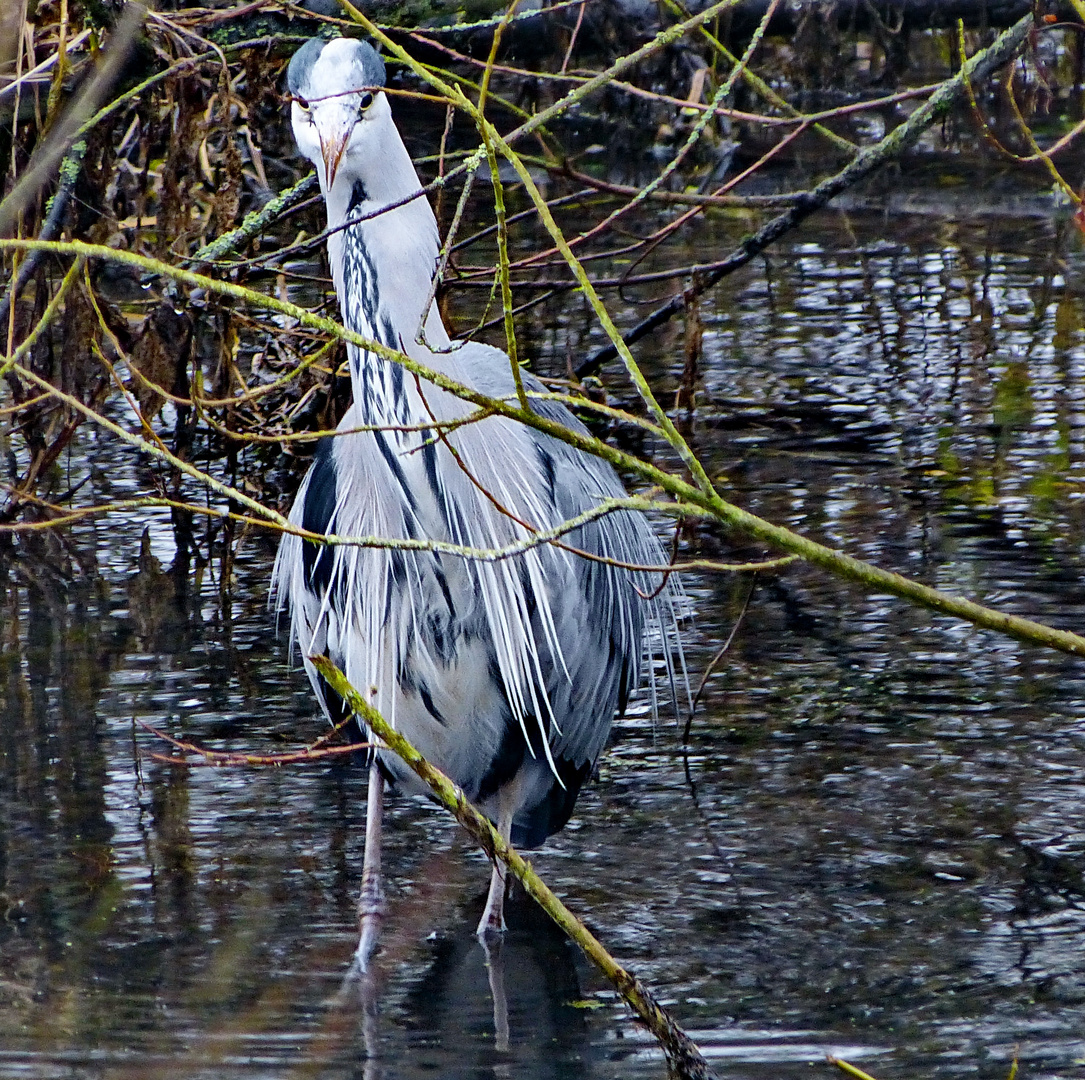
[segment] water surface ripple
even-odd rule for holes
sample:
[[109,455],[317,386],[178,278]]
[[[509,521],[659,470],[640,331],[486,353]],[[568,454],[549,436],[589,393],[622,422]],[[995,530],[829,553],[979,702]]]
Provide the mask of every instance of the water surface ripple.
[[[321,729],[303,674],[290,663],[265,601],[272,542],[248,536],[225,583],[220,564],[178,559],[168,512],[145,519],[98,518],[57,537],[27,538],[1,566],[3,642],[0,703],[0,1077],[102,1077],[631,1078],[662,1075],[660,1055],[607,986],[523,899],[513,905],[509,938],[488,958],[472,936],[487,879],[485,864],[440,812],[419,799],[393,799],[386,854],[391,914],[375,983],[343,982],[355,939],[365,779],[349,762],[246,771],[166,766],[134,719],[220,748],[275,749],[313,738]],[[687,747],[640,703],[623,721],[569,828],[534,857],[538,869],[616,954],[657,990],[727,1078],[806,1078],[827,1052],[849,1056],[880,1078],[1006,1077],[1015,1045],[1029,1079],[1080,1076],[1085,1052],[1085,671],[1082,664],[795,569],[759,581],[732,650],[711,677]],[[1085,353],[1081,276],[1050,225],[1032,220],[851,215],[826,218],[707,298],[701,391],[690,437],[727,495],[755,512],[916,579],[1073,630],[1085,625],[1082,555],[1085,476]],[[733,624],[750,584],[741,577],[693,577],[689,655],[697,677]],[[577,300],[542,304],[525,324],[521,349],[555,372],[598,336]],[[104,499],[142,489],[144,464],[87,432],[67,465]],[[681,331],[671,327],[644,357],[656,385],[671,393],[682,366]],[[733,560],[762,552],[707,528],[692,539],[704,553]],[[726,248],[730,225],[718,221],[689,237],[689,262]]]

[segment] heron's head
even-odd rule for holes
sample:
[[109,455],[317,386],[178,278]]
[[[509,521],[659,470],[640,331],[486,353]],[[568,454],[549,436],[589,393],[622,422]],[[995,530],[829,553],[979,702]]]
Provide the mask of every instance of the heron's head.
[[292,100],[292,126],[299,148],[313,163],[322,179],[325,192],[330,192],[338,173],[348,173],[350,183],[364,175],[367,163],[377,163],[382,156],[382,142],[390,138],[398,140],[387,99],[381,89],[385,84],[385,68],[382,59],[368,43],[348,38],[328,40],[314,38],[301,47],[290,60],[287,81]]

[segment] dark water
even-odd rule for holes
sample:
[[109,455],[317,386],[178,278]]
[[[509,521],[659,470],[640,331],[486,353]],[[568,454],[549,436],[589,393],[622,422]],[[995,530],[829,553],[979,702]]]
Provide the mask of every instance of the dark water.
[[[0,1077],[660,1077],[662,1059],[609,988],[522,899],[498,955],[487,957],[472,936],[488,877],[485,863],[438,810],[419,800],[394,799],[385,843],[391,908],[375,989],[343,983],[353,948],[364,817],[364,775],[348,764],[244,770],[169,767],[148,756],[163,747],[133,724],[138,720],[213,746],[275,752],[321,732],[304,676],[290,664],[265,602],[272,541],[241,536],[233,566],[179,557],[169,512],[99,518],[57,535],[26,538],[1,566],[3,655],[0,688]],[[759,580],[731,650],[712,676],[685,750],[670,719],[654,723],[643,704],[624,719],[569,828],[533,858],[545,878],[690,1029],[724,1077],[835,1076],[824,1054],[848,1056],[880,1078],[1006,1076],[1017,1045],[1025,1078],[1085,1076],[1085,669],[1081,661],[1022,645],[797,567]],[[743,506],[877,563],[981,601],[1080,631],[1085,620],[1082,557],[1085,486],[1085,306],[1078,246],[1034,199],[1032,215],[994,189],[983,205],[949,191],[933,211],[832,213],[706,299],[703,380],[690,438],[725,491]],[[696,679],[732,627],[751,584],[746,576],[690,577],[697,616],[686,640]],[[150,466],[88,429],[64,465],[97,501],[143,491]],[[579,300],[546,303],[524,323],[521,348],[557,372],[596,339]],[[675,326],[641,352],[656,385],[670,393],[682,364],[682,332]],[[697,228],[669,258],[704,258],[747,228],[725,218]],[[763,554],[739,539],[701,528],[690,539],[703,554],[734,560]]]

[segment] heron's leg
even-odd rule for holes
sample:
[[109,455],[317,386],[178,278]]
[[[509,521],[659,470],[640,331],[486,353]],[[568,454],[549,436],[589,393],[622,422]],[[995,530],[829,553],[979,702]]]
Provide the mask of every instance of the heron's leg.
[[[503,915],[503,909],[506,887],[506,866],[496,859],[493,866],[489,891],[485,908],[476,932],[479,937],[504,932],[506,928]],[[513,814],[512,807],[503,805],[498,815],[497,828],[503,840],[507,843],[510,837]]]
[[480,937],[480,944],[485,953],[488,976],[493,1003],[495,1035],[495,1049],[500,1053],[507,1053],[509,1049],[509,1031],[508,1006],[504,983],[504,965],[502,953],[503,939],[495,935]]
[[370,767],[368,790],[364,856],[361,894],[359,900],[360,938],[357,953],[357,960],[362,971],[366,971],[377,941],[384,912],[384,898],[381,868],[381,831],[383,811],[384,780],[375,758]]

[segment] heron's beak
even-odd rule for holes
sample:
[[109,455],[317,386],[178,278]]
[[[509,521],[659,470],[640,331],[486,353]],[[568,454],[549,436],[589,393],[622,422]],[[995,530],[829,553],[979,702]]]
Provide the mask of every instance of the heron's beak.
[[320,131],[319,136],[322,156],[326,167],[327,186],[328,192],[332,188],[335,176],[349,140],[353,125],[326,132]]

